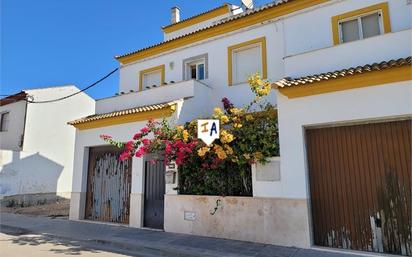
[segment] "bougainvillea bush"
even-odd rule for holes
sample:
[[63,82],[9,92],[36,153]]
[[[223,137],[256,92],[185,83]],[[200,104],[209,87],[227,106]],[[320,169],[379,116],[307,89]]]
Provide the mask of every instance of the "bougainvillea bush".
[[251,164],[258,162],[264,164],[270,157],[279,155],[278,132],[276,110],[271,104],[262,104],[262,98],[270,93],[271,88],[270,83],[257,74],[250,77],[248,81],[251,89],[256,96],[249,104],[241,108],[236,108],[227,97],[222,99],[222,107],[215,107],[212,117],[202,117],[202,119],[209,118],[220,120],[220,138],[208,146],[201,141],[197,139],[197,119],[183,125],[177,126],[171,124],[166,120],[161,121],[149,120],[146,126],[136,133],[129,142],[117,142],[108,135],[100,135],[103,140],[124,150],[120,157],[121,160],[134,157],[142,157],[147,153],[162,153],[166,164],[175,160],[179,170],[179,180],[178,192],[182,194],[252,196],[251,179]]

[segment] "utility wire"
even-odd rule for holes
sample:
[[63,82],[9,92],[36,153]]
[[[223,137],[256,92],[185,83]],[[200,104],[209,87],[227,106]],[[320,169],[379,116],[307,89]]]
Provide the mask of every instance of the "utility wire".
[[[97,81],[83,89],[79,91],[74,93],[60,98],[48,100],[41,101],[37,101],[26,99],[25,100],[29,103],[48,103],[60,101],[71,97],[83,92],[95,86],[101,82],[106,79],[118,70],[120,68],[115,68],[115,69]],[[11,95],[0,95],[3,96],[13,96]],[[33,98],[32,96],[28,96],[28,98]]]
[[83,89],[77,92],[70,95],[55,99],[49,100],[40,101],[26,100],[27,102],[32,103],[47,103],[60,101],[71,97],[76,95],[89,89],[101,82],[110,76],[118,70],[120,68],[115,68],[115,69],[97,81]]

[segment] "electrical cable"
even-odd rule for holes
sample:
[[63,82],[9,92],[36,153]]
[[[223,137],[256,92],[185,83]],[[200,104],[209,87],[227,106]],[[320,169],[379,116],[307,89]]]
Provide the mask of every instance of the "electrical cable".
[[[106,79],[118,70],[120,68],[115,68],[115,69],[100,79],[83,89],[79,91],[69,95],[55,99],[39,101],[30,100],[28,99],[24,99],[29,103],[34,103],[38,104],[43,103],[48,103],[55,102],[59,101],[64,100],[71,97],[83,92],[95,86],[101,82]],[[14,96],[12,95],[0,95],[1,96]],[[33,99],[32,95],[27,97]]]

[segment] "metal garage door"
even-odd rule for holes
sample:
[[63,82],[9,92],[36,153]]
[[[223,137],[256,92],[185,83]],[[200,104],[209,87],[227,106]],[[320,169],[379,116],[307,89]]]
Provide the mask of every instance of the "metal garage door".
[[310,129],[306,129],[307,150],[310,185],[314,240],[316,245],[367,251],[382,252],[408,255],[412,255],[412,232],[411,197],[412,193],[411,128],[411,120],[397,121],[346,126]]
[[89,154],[89,160],[85,218],[87,219],[107,222],[128,223],[129,221],[130,192],[131,188],[131,160],[120,161],[119,158],[121,151],[117,148],[110,146],[91,148]]

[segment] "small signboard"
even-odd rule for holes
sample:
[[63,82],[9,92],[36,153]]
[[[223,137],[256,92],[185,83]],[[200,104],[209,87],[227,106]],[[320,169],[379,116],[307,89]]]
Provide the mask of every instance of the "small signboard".
[[198,120],[197,126],[198,134],[198,138],[202,140],[206,145],[210,145],[214,140],[219,138],[220,134],[219,120],[211,119],[207,120]]

